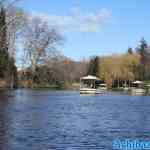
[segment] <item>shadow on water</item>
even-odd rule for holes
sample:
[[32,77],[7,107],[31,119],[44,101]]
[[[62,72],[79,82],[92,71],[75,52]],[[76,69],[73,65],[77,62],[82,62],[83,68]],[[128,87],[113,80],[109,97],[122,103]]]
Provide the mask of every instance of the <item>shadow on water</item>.
[[2,90],[0,92],[0,149],[5,150],[5,149],[9,149],[9,145],[11,145],[10,142],[10,137],[13,136],[9,134],[11,129],[10,124],[11,126],[11,120],[9,110],[9,98],[12,96],[8,91]]
[[48,150],[46,149],[55,150],[89,150],[94,150],[98,149],[103,150],[107,150],[112,149],[112,140],[119,138],[139,138],[146,139],[150,138],[148,131],[150,130],[150,105],[149,96],[132,96],[124,94],[111,92],[100,95],[80,96],[79,92],[73,91],[53,91],[19,90],[14,91],[4,91],[0,92],[0,149],[4,149],[15,150],[19,149],[24,150],[30,149],[31,150]]

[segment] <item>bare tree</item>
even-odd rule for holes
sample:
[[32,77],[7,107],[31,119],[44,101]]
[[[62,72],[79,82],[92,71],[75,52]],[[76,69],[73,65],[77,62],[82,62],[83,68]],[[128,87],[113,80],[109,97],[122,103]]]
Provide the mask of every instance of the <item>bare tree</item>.
[[58,32],[54,29],[49,27],[48,23],[36,17],[37,18],[30,18],[28,24],[24,33],[24,37],[23,41],[24,47],[24,59],[25,57],[26,66],[29,66],[31,69],[34,77],[35,70],[38,65],[42,64],[42,62],[46,61],[49,57],[55,54],[57,45],[62,39],[62,38]]
[[15,58],[16,48],[16,42],[18,38],[19,40],[19,36],[23,29],[25,25],[26,21],[26,16],[25,12],[21,11],[23,10],[15,7],[11,7],[11,8],[7,10],[7,30],[8,46],[8,50],[11,57]]
[[0,7],[6,7],[4,8],[8,9],[13,6],[16,2],[21,1],[19,0],[0,0]]

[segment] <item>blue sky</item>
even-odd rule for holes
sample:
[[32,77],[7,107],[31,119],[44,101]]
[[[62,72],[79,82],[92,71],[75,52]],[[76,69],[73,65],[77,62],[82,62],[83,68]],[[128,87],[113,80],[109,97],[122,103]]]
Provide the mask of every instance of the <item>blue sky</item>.
[[119,0],[53,0],[23,0],[19,4],[22,8],[34,14],[40,15],[47,19],[51,23],[55,25],[56,24],[62,33],[65,38],[64,44],[61,48],[61,50],[65,55],[74,59],[79,60],[83,58],[87,58],[93,55],[106,55],[114,53],[122,53],[126,51],[128,47],[135,47],[142,36],[148,41],[150,41],[150,2],[147,0],[125,0],[127,1]]

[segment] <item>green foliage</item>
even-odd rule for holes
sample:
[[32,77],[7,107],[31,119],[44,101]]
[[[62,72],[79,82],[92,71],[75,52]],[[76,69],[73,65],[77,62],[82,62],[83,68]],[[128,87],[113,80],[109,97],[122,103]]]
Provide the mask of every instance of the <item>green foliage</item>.
[[5,75],[5,71],[7,70],[8,66],[8,62],[9,58],[8,53],[7,38],[6,23],[6,17],[5,10],[2,8],[1,7],[0,14],[0,32],[1,30],[0,35],[0,77],[4,77]]
[[1,8],[0,11],[0,32],[1,30],[0,35],[0,78],[8,81],[10,84],[13,83],[12,86],[16,86],[17,80],[17,68],[16,68],[14,59],[9,56],[8,49],[7,32],[6,15],[6,10],[3,8]]
[[142,38],[139,43],[140,43],[138,49],[137,47],[137,51],[141,56],[145,57],[146,51],[148,47],[148,45],[145,39],[143,38]]
[[87,74],[88,75],[99,76],[99,72],[100,68],[99,67],[99,61],[100,63],[99,58],[98,56],[95,56],[91,58],[88,69]]
[[128,48],[127,54],[128,53],[129,54],[133,54],[133,49],[132,48]]
[[129,55],[131,54],[128,54],[124,55],[115,55],[107,57],[102,58],[101,60],[100,67],[101,69],[100,74],[100,78],[106,82],[109,87],[112,87],[113,84],[116,80],[119,88],[120,81],[133,81],[136,77],[136,71],[134,69],[138,66],[140,58],[141,57],[137,54]]
[[139,79],[142,80],[149,80],[150,78],[150,70],[149,72],[150,66],[150,50],[148,45],[145,39],[143,37],[140,41],[140,43],[137,49],[137,52],[140,56],[140,63],[138,67],[139,73]]

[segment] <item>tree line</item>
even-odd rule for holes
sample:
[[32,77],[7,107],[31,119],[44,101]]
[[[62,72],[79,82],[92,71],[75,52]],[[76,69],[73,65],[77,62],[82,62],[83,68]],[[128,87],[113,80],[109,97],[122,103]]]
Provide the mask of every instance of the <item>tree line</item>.
[[24,11],[16,7],[6,7],[5,3],[2,4],[4,5],[0,5],[0,31],[1,29],[0,36],[0,87],[7,87],[11,88],[19,86],[22,87],[28,87],[41,86],[43,87],[52,85],[59,87],[69,87],[71,82],[79,82],[80,76],[85,75],[86,70],[87,62],[84,61],[76,62],[67,57],[63,55],[59,49],[63,46],[64,38],[61,34],[56,27],[51,27],[48,22],[39,16],[35,16]]
[[118,87],[127,85],[130,86],[132,82],[136,80],[149,81],[150,79],[150,47],[144,38],[142,38],[139,42],[138,46],[134,49],[132,48],[128,48],[127,52],[125,54],[119,55],[116,54],[108,56],[103,57],[95,56],[92,58],[91,59],[89,66],[88,74],[95,75],[97,76],[107,83],[108,87]]

